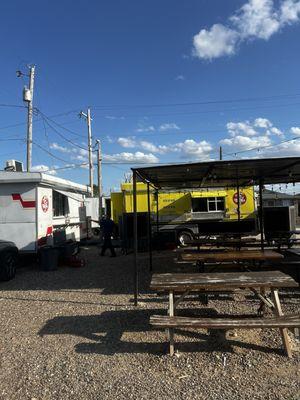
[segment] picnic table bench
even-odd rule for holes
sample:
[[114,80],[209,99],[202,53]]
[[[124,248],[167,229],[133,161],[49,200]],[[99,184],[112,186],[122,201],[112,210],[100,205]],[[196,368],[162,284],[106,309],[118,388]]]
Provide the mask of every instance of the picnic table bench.
[[196,264],[200,272],[205,272],[205,264],[215,264],[213,267],[213,271],[218,265],[230,262],[234,264],[240,264],[245,270],[247,266],[257,263],[261,263],[265,261],[279,261],[284,259],[284,256],[281,254],[272,250],[224,250],[220,251],[211,251],[205,252],[189,251],[191,252],[185,251],[178,254],[176,262],[178,264]]
[[[292,353],[288,335],[287,328],[298,328],[300,325],[300,315],[284,316],[281,307],[278,290],[279,288],[298,287],[297,282],[291,277],[279,271],[261,271],[257,272],[243,272],[213,273],[206,274],[202,273],[182,274],[153,274],[150,289],[161,292],[169,292],[169,306],[168,315],[155,315],[150,317],[150,325],[160,328],[167,328],[169,333],[170,354],[174,355],[174,328],[179,327],[192,327],[214,329],[240,329],[244,328],[248,329],[257,328],[279,328],[280,330],[285,351],[288,357],[292,357]],[[260,299],[263,304],[271,308],[274,314],[273,318],[220,318],[195,318],[174,316],[176,308],[186,295],[192,292],[197,292],[203,290],[236,290],[242,288],[253,291]],[[266,290],[270,290],[272,295],[272,300],[266,296]],[[180,294],[179,298],[174,302],[175,294]]]

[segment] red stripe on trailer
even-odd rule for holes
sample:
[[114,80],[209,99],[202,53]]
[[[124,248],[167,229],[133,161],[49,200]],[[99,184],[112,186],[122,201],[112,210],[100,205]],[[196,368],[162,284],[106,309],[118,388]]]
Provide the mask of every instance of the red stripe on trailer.
[[31,200],[23,200],[20,194],[12,194],[12,199],[15,201],[20,201],[21,204],[23,208],[35,208],[36,206],[36,202]]

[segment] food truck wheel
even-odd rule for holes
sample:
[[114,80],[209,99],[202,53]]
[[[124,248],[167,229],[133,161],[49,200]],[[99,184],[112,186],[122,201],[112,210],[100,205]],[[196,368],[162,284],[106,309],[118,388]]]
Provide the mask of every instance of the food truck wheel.
[[18,255],[14,252],[10,251],[5,251],[0,254],[0,279],[6,281],[7,281],[14,278],[15,277],[18,259]]
[[183,231],[178,232],[177,237],[178,242],[180,246],[188,246],[188,245],[193,239],[193,233],[191,231],[187,230],[183,230]]

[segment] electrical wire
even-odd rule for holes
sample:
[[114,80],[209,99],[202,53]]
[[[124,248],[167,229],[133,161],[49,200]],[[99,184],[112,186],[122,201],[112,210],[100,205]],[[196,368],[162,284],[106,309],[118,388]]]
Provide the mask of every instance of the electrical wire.
[[[254,107],[235,108],[225,109],[203,110],[199,111],[181,112],[177,112],[167,113],[136,115],[137,114],[132,115],[128,114],[122,114],[122,117],[126,118],[133,118],[156,117],[165,117],[183,115],[196,115],[200,114],[219,113],[221,113],[243,111],[255,110],[264,108],[267,109],[286,107],[299,106],[300,104],[299,102],[295,103],[283,104],[265,105],[262,105]],[[105,117],[105,114],[100,116]]]
[[278,99],[296,97],[300,96],[300,93],[293,94],[284,94],[269,96],[255,97],[243,98],[231,99],[217,100],[205,101],[191,102],[175,103],[153,104],[124,105],[94,105],[90,107],[97,109],[108,110],[118,108],[126,109],[135,108],[159,108],[170,107],[187,106],[202,105],[219,104],[238,103],[242,102],[265,101],[270,101]]
[[82,149],[86,151],[86,148],[78,144],[67,138],[58,131],[54,126],[50,124],[47,118],[47,117],[43,116],[45,115],[39,111],[39,113],[42,117],[45,122],[58,136],[67,142],[71,144],[75,147]]

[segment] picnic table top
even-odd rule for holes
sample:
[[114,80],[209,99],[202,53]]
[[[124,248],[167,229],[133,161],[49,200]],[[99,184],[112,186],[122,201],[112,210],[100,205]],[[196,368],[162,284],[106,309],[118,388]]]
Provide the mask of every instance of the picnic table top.
[[298,283],[290,276],[280,271],[260,271],[256,272],[237,272],[215,273],[179,273],[157,274],[153,274],[150,286],[151,289],[161,291],[167,290],[182,291],[190,291],[202,289],[208,289],[212,290],[216,288],[220,289],[257,288],[263,287],[268,288],[299,287]]
[[179,254],[179,260],[189,262],[195,262],[197,261],[204,262],[213,261],[211,262],[233,261],[237,261],[256,260],[260,261],[267,260],[280,260],[285,257],[281,254],[272,250],[243,250],[237,251],[231,250],[233,251],[212,252],[214,251],[204,252],[198,252],[200,253],[193,252],[189,253],[187,252]]

